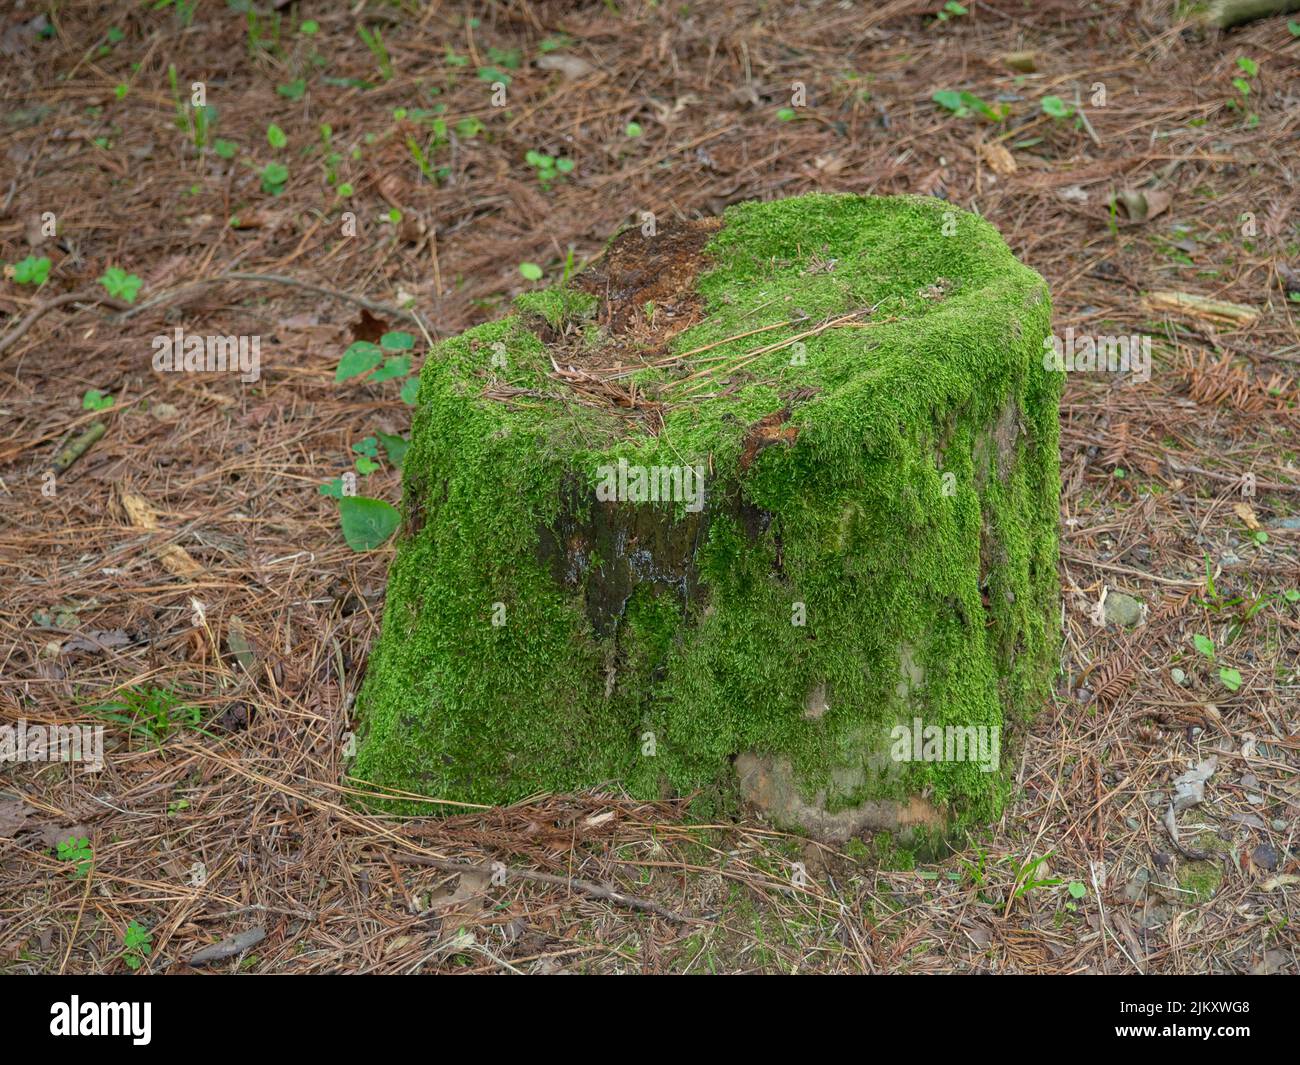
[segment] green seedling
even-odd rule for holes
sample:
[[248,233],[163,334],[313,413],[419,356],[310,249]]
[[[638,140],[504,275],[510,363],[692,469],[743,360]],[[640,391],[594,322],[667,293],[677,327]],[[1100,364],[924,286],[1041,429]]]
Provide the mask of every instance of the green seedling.
[[1059,121],[1067,120],[1076,115],[1075,108],[1057,96],[1046,96],[1041,101],[1041,108],[1043,113]]
[[1228,100],[1228,107],[1234,110],[1240,110],[1245,113],[1247,127],[1252,128],[1258,124],[1259,116],[1248,108],[1253,89],[1249,79],[1255,78],[1259,72],[1258,63],[1250,57],[1240,56],[1235,63],[1243,76],[1233,77],[1232,84],[1238,93],[1238,97]]
[[124,949],[121,957],[130,970],[136,971],[141,967],[152,949],[152,937],[145,927],[132,919],[128,925],[123,938]]
[[279,12],[274,12],[269,16],[260,15],[250,4],[246,11],[246,32],[247,48],[250,55],[255,57],[259,51],[275,52],[279,46],[281,30],[281,17]]
[[36,257],[29,255],[12,266],[14,283],[25,285],[34,285],[38,287],[44,284],[48,278],[51,267],[51,260],[47,257]]
[[931,95],[933,101],[949,111],[957,118],[965,118],[977,113],[989,121],[1000,123],[1009,115],[1009,107],[1003,106],[995,108],[970,92],[962,91],[940,90]]
[[261,172],[261,185],[264,192],[277,196],[282,192],[289,178],[289,172],[286,166],[277,162],[267,163]]
[[120,299],[130,304],[134,303],[143,281],[136,275],[127,273],[119,267],[114,266],[108,268],[104,274],[98,280],[110,297]]
[[525,154],[525,161],[536,170],[539,183],[545,188],[562,175],[572,172],[575,165],[572,159],[565,157],[556,158],[544,153],[531,150]]
[[358,456],[354,463],[358,473],[365,476],[382,468],[375,458],[378,453],[378,441],[373,435],[353,445],[352,449]]
[[188,728],[209,736],[200,726],[201,716],[199,708],[185,704],[177,693],[162,687],[135,687],[123,690],[116,701],[92,706],[90,712],[101,718],[124,726],[131,735],[138,736],[159,747],[175,731]]
[[376,27],[372,32],[363,25],[358,25],[358,35],[370,51],[378,66],[381,78],[385,81],[391,80],[393,73],[392,63],[380,30]]
[[1011,899],[1008,904],[1008,910],[1011,902],[1033,890],[1059,885],[1063,881],[1059,878],[1050,878],[1035,879],[1034,874],[1039,867],[1051,857],[1054,852],[1048,853],[1032,861],[1021,865],[1016,875]]
[[104,393],[97,389],[91,389],[84,392],[82,403],[82,410],[99,411],[106,410],[112,407],[114,403],[114,397]]
[[71,871],[71,875],[75,878],[84,878],[89,872],[93,863],[93,849],[87,837],[70,837],[57,844],[56,853],[59,860],[74,863],[74,867]]

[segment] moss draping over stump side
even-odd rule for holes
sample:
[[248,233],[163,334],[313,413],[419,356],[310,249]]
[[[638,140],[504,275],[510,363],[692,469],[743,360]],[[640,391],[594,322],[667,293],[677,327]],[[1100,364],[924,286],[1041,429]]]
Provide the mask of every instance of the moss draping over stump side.
[[[813,195],[728,209],[707,245],[693,325],[671,337],[667,355],[707,350],[676,366],[656,352],[655,365],[618,382],[659,405],[660,426],[576,396],[554,369],[609,348],[619,323],[601,306],[600,287],[575,285],[520,296],[515,313],[440,344],[425,363],[404,474],[404,531],[390,574],[383,628],[359,701],[364,735],[353,776],[428,797],[493,804],[614,781],[639,797],[734,787],[736,756],[754,755],[788,771],[801,797],[831,815],[873,800],[921,798],[963,818],[993,815],[1005,777],[968,762],[893,762],[889,729],[918,715],[927,724],[1000,725],[1037,707],[1055,669],[1057,641],[1058,376],[1041,368],[1051,306],[1044,280],[1016,260],[992,225],[935,199]],[[707,505],[597,502],[598,470],[620,461],[646,468],[704,465]],[[669,311],[649,305],[638,309],[645,323]]]

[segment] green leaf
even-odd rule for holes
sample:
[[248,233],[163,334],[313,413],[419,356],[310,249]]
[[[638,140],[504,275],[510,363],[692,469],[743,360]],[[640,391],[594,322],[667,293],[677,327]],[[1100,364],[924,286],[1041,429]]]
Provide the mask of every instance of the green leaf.
[[1286,600],[1291,603],[1300,602],[1300,590],[1288,589],[1283,594]]
[[287,167],[277,162],[273,162],[266,165],[261,174],[262,190],[270,194],[279,195],[288,179],[289,175]]
[[633,122],[629,122],[625,128],[625,135],[629,138],[636,138],[641,136],[643,131],[639,123]]
[[281,149],[285,147],[287,143],[287,138],[283,130],[276,123],[271,123],[267,128],[266,134],[268,142],[273,149]]
[[793,121],[797,117],[795,111],[791,108],[782,108],[777,111],[777,118],[782,121]]
[[14,281],[19,284],[33,284],[38,286],[44,284],[48,277],[51,266],[51,260],[47,257],[38,258],[30,255],[14,265]]
[[146,954],[151,946],[151,936],[145,927],[133,920],[129,924],[124,935],[124,945],[130,948],[143,948]]
[[1242,684],[1242,677],[1239,671],[1233,668],[1223,667],[1219,671],[1219,676],[1225,687],[1234,692],[1238,690]]
[[1242,56],[1237,59],[1237,66],[1249,77],[1255,77],[1258,73],[1258,65],[1256,61],[1248,57]]
[[230,159],[234,157],[237,151],[237,145],[230,141],[219,138],[213,142],[213,149],[218,156],[224,159]]
[[1075,881],[1068,884],[1068,893],[1075,899],[1082,899],[1087,893],[1087,888],[1082,882]]
[[572,159],[565,157],[561,157],[555,161],[555,168],[562,173],[570,173],[576,165]]
[[84,393],[82,407],[85,410],[99,411],[113,407],[114,399],[111,395],[107,395],[96,389],[91,389]]
[[299,27],[299,32],[307,36],[315,35],[319,29],[318,23],[314,20],[304,20]]
[[128,274],[119,267],[114,266],[107,269],[104,275],[99,278],[99,282],[106,290],[110,296],[121,299],[128,303],[134,303],[139,290],[142,284],[142,280],[134,274]]
[[306,88],[306,82],[304,78],[299,78],[286,84],[277,87],[277,93],[291,100],[298,100],[305,94]]
[[336,384],[365,373],[377,366],[383,361],[382,350],[376,345],[367,341],[355,341],[345,352],[337,368],[335,378]]
[[378,370],[368,379],[368,383],[379,383],[408,375],[411,369],[409,356],[395,356],[387,359],[382,367]]
[[385,543],[394,533],[400,523],[400,513],[396,508],[384,501],[365,497],[343,497],[339,504],[342,529],[346,542],[355,551],[371,550]]
[[932,97],[932,101],[952,112],[957,114],[964,110],[964,106],[961,93],[950,90],[935,91]]
[[1045,96],[1040,103],[1044,113],[1056,119],[1068,119],[1074,112],[1073,108],[1057,96]]
[[419,376],[412,376],[404,383],[400,392],[400,397],[402,401],[408,405],[414,406],[417,402],[420,380]]
[[411,350],[414,345],[414,338],[412,334],[402,331],[391,331],[383,334],[380,339],[380,346],[388,350]]
[[373,459],[362,455],[355,460],[355,466],[357,471],[364,476],[372,473],[380,469],[380,464]]
[[519,270],[523,277],[530,281],[539,281],[543,276],[543,269],[538,265],[531,262],[523,262],[519,264]]
[[1197,634],[1193,636],[1193,643],[1197,650],[1208,658],[1213,659],[1215,654],[1215,647],[1214,643],[1209,637],[1202,634]]
[[390,463],[394,468],[400,469],[403,463],[409,447],[409,440],[399,435],[388,434],[378,431],[378,437],[384,448]]
[[522,63],[522,51],[518,49],[501,49],[490,45],[488,49],[488,57],[492,62],[500,64],[510,69],[518,69]]

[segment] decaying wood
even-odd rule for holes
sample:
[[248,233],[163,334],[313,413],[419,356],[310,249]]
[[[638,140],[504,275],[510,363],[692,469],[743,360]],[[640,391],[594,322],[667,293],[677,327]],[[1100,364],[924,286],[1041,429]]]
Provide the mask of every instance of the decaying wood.
[[[145,498],[121,487],[118,493],[120,503],[129,520],[134,527],[146,530],[156,530],[160,527],[154,510]],[[167,544],[160,548],[157,553],[161,563],[173,576],[190,577],[202,574],[203,568],[184,548],[174,544]]]
[[1204,297],[1196,294],[1164,290],[1146,292],[1144,299],[1153,310],[1172,312],[1209,321],[1234,325],[1248,325],[1258,317],[1260,312],[1254,308],[1241,304]]
[[1269,16],[1286,14],[1300,9],[1300,0],[1218,0],[1210,4],[1200,17],[1200,22],[1224,29]]
[[59,474],[64,472],[83,456],[98,440],[102,438],[106,430],[106,424],[101,421],[93,422],[89,428],[62,448],[56,456],[51,466],[54,473]]

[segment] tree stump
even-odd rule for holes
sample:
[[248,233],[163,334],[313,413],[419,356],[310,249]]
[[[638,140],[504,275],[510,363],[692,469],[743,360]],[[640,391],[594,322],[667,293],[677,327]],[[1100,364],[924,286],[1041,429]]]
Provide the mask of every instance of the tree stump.
[[730,208],[722,218],[628,229],[569,284],[520,295],[511,315],[439,344],[424,366],[404,476],[403,529],[390,574],[383,628],[359,702],[363,734],[353,776],[415,796],[497,805],[541,792],[614,785],[641,797],[693,794],[706,816],[749,802],[776,824],[835,841],[866,830],[927,830],[996,815],[1008,776],[998,768],[1001,731],[1041,703],[1057,665],[1058,374],[1043,369],[1051,306],[1044,280],[1017,261],[991,225],[936,199],[812,195]]

